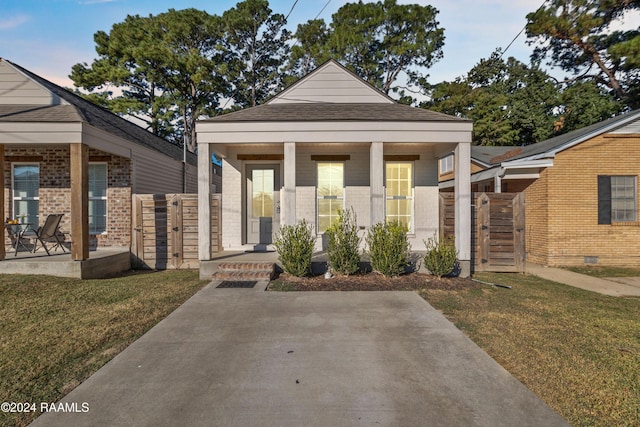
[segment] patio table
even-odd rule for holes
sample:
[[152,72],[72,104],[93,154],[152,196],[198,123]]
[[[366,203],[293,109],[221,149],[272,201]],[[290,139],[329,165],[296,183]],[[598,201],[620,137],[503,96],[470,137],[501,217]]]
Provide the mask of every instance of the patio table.
[[6,229],[9,234],[10,239],[12,243],[12,247],[15,248],[15,252],[14,256],[17,256],[18,251],[20,246],[27,250],[28,252],[32,252],[23,242],[25,235],[29,230],[32,224],[33,223],[5,223],[4,225]]

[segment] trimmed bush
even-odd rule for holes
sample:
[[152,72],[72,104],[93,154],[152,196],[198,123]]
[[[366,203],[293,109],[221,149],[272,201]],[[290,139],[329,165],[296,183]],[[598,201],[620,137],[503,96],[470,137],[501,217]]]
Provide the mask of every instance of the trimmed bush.
[[446,239],[438,240],[435,236],[424,242],[426,246],[427,252],[424,259],[426,268],[434,275],[440,278],[453,272],[457,262],[457,251],[453,239]]
[[404,267],[410,263],[410,253],[411,247],[407,238],[407,229],[406,225],[395,221],[376,224],[369,229],[366,237],[366,241],[372,269],[386,276],[396,276],[404,272]]
[[347,275],[355,273],[359,271],[360,256],[359,247],[361,239],[358,235],[358,228],[356,215],[352,208],[348,210],[340,210],[338,219],[326,230],[325,234],[327,238],[327,250],[328,264],[331,272]]
[[286,273],[300,277],[308,275],[311,270],[311,261],[315,245],[316,237],[314,236],[312,226],[304,220],[295,225],[289,226],[285,225],[281,227],[274,240],[274,245],[278,253],[283,268]]

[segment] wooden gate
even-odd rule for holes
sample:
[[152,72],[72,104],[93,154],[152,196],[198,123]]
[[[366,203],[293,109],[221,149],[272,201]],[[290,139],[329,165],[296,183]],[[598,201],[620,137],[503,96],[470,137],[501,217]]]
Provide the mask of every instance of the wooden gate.
[[[138,259],[141,267],[156,269],[190,269],[199,267],[198,244],[198,194],[156,194],[154,195],[133,195],[133,211],[132,252]],[[211,195],[212,254],[220,251],[219,238],[221,206],[221,200],[220,195]]]
[[[525,204],[524,193],[475,193],[473,198],[472,213],[472,261],[475,271],[510,272],[523,272],[525,267]],[[455,201],[453,193],[441,193],[440,203],[440,224],[441,234],[446,238],[453,238],[455,234],[454,223],[454,205]]]

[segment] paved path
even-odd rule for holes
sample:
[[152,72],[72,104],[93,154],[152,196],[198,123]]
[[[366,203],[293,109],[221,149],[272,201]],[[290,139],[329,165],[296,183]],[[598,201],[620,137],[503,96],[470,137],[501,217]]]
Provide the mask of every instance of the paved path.
[[569,271],[564,269],[542,266],[528,263],[526,267],[526,272],[545,279],[591,291],[611,296],[640,296],[640,278],[610,278],[606,279],[594,277]]
[[262,292],[243,289],[216,289],[210,284],[67,396],[63,402],[89,405],[89,413],[46,414],[35,420],[35,426],[355,426],[567,426],[560,417],[466,337],[438,312],[413,292]]

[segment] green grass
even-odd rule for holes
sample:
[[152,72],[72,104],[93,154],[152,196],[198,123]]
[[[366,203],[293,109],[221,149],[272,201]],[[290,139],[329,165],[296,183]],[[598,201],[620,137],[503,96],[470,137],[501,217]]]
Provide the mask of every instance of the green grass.
[[[170,271],[135,274],[117,278],[86,281],[44,276],[0,275],[0,383],[0,402],[33,402],[39,407],[40,402],[55,402],[65,395],[204,286],[205,282],[198,281],[198,272]],[[0,426],[20,426],[28,424],[37,414],[12,414],[0,413]]]
[[640,426],[640,299],[609,297],[529,276],[517,274],[483,274],[476,277],[480,280],[512,286],[512,289],[490,287],[455,291],[422,290],[423,297],[441,311],[500,364],[544,400],[574,426]]
[[578,266],[574,267],[563,267],[566,269],[575,272],[588,275],[602,278],[611,277],[633,277],[640,276],[640,268],[608,267],[610,266]]

